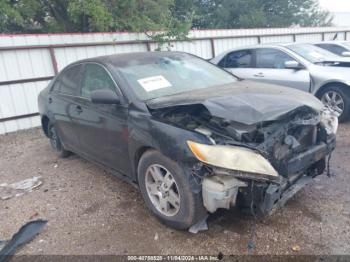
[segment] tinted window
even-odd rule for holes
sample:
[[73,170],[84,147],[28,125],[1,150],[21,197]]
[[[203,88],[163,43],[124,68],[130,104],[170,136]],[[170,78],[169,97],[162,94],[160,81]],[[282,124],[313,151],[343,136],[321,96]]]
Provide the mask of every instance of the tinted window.
[[250,50],[241,50],[243,51],[238,51],[229,53],[220,63],[219,66],[227,68],[247,68],[251,67],[252,55],[252,51]]
[[288,61],[295,61],[295,59],[294,59],[285,53],[281,51],[276,49],[267,48],[265,49],[257,49],[256,52],[256,67],[259,68],[269,68],[284,69],[285,67],[285,62]]
[[114,91],[116,90],[115,85],[113,81],[107,71],[101,66],[97,64],[86,64],[85,66],[85,70],[84,79],[82,85],[82,96],[89,98],[92,91],[102,89],[109,89]]
[[62,74],[58,79],[59,83],[57,83],[59,86],[59,91],[62,93],[70,95],[76,95],[78,94],[79,86],[81,80],[82,72],[82,66],[80,65],[75,65],[65,70]]
[[342,55],[342,53],[347,51],[346,49],[340,46],[333,44],[317,44],[317,46],[318,46],[329,51],[338,55]]

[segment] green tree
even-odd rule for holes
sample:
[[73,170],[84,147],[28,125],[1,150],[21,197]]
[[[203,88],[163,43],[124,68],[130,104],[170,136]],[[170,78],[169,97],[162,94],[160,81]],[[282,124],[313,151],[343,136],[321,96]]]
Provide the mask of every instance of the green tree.
[[181,9],[180,5],[176,6],[176,2],[186,2],[186,0],[79,0],[0,0],[0,26],[1,32],[17,33],[22,32],[80,32],[113,31],[132,31],[136,32],[153,31],[159,30],[164,31],[172,31],[175,35],[177,30],[181,31],[190,29],[191,23],[191,13]]
[[275,27],[288,27],[293,25],[308,26],[326,26],[331,25],[332,18],[329,13],[320,8],[318,0],[194,0],[195,12],[193,24],[194,28],[234,28]]
[[4,33],[59,32],[86,32],[109,31],[124,31],[145,32],[154,39],[161,41],[167,41],[172,38],[185,39],[190,28],[241,28],[264,27],[287,27],[292,25],[309,26],[323,26],[331,24],[331,18],[328,12],[321,10],[317,0],[0,0],[0,32]]
[[258,4],[262,6],[264,12],[268,18],[266,25],[266,27],[284,27],[292,25],[309,26],[329,26],[332,22],[332,18],[328,11],[321,10],[318,0],[257,0]]

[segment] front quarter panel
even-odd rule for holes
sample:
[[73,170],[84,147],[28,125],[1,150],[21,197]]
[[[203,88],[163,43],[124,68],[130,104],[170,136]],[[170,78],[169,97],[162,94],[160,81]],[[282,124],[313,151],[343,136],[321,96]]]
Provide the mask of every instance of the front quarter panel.
[[151,148],[157,150],[167,157],[180,164],[183,168],[185,173],[188,173],[191,169],[198,161],[188,147],[187,142],[189,140],[205,144],[211,144],[208,138],[203,135],[177,127],[173,125],[159,121],[147,113],[135,111],[130,111],[129,122],[129,149],[130,159],[134,161],[132,164],[132,169],[133,179],[137,180],[136,173],[137,175],[137,164],[134,157],[138,155],[138,151],[144,148]]
[[345,85],[348,86],[350,85],[350,68],[338,67],[331,67],[314,65],[309,68],[311,77],[312,77],[312,84],[313,82],[311,93],[315,95],[320,89],[322,87],[328,84],[333,83],[340,83]]

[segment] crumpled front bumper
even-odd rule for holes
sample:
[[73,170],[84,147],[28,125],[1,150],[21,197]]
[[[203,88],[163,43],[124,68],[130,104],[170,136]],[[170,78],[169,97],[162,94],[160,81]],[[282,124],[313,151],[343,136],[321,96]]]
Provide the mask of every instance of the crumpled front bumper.
[[306,175],[302,176],[293,184],[284,191],[283,190],[280,186],[272,184],[269,185],[265,192],[265,196],[259,206],[260,212],[260,214],[266,215],[270,215],[271,214],[277,209],[284,206],[289,199],[293,197],[296,193],[313,180],[314,179],[310,176],[304,176]]
[[[327,156],[334,150],[336,142],[335,136],[329,136],[326,142],[321,142],[296,155],[283,164],[286,164],[285,171],[280,169],[278,178],[265,177],[258,175],[253,176],[252,174],[232,171],[220,168],[214,168],[212,177],[204,178],[202,192],[205,206],[209,212],[215,212],[217,208],[227,208],[236,205],[236,193],[239,201],[239,206],[250,207],[254,206],[255,210],[249,210],[260,216],[268,215],[278,208],[284,206],[287,201],[306,185],[313,180],[314,177],[323,173],[326,167],[326,162]],[[218,182],[216,188],[226,188],[221,191],[215,189],[213,181],[211,181],[211,185],[209,189],[204,187],[208,181],[214,177],[223,180]]]
[[288,160],[289,161],[285,163],[281,163],[278,169],[280,174],[281,175],[287,177],[303,172],[310,168],[313,164],[319,161],[324,158],[334,150],[336,145],[336,137],[337,136],[333,135],[328,137],[327,142],[322,142],[309,148],[308,150],[301,153]]
[[[311,148],[307,151],[291,159],[289,162],[288,170],[289,174],[299,174],[284,180],[281,184],[269,184],[258,204],[260,212],[264,215],[268,215],[274,212],[277,208],[282,207],[286,204],[286,202],[305,186],[312,181],[314,177],[323,173],[326,166],[326,156],[330,154],[334,149],[336,144],[336,140],[335,136],[330,136],[326,143],[321,143]],[[310,168],[313,168],[313,172],[308,172]]]

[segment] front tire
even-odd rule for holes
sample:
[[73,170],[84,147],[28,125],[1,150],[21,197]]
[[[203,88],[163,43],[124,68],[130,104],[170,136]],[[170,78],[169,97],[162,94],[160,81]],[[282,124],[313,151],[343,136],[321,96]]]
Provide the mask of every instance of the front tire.
[[69,156],[70,154],[70,152],[66,150],[62,144],[59,136],[56,129],[55,129],[54,125],[50,124],[49,125],[48,133],[49,135],[50,143],[52,148],[59,157],[64,158]]
[[206,211],[203,204],[201,193],[196,194],[192,192],[189,185],[188,178],[180,166],[176,163],[155,150],[150,150],[143,154],[138,165],[138,180],[141,193],[148,207],[160,221],[168,226],[178,229],[187,229],[206,215]]
[[339,114],[339,122],[344,122],[348,118],[350,111],[350,98],[349,94],[347,94],[341,86],[335,86],[337,85],[333,86],[330,86],[325,88],[318,96],[322,103]]

